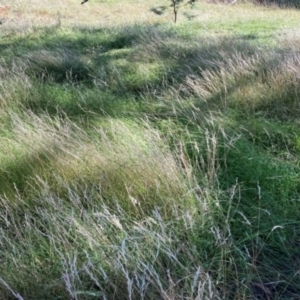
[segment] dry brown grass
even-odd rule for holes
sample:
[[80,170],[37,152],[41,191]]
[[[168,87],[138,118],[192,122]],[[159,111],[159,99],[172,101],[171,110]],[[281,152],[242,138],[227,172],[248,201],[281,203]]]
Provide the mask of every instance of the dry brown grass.
[[12,5],[11,1],[4,0],[3,4],[0,8],[0,16],[4,16],[6,21],[3,26],[10,27],[16,27],[18,25],[22,27],[43,26],[49,26],[58,24],[75,26],[78,25],[86,26],[90,25],[95,26],[103,25],[108,26],[120,24],[133,23],[139,22],[152,24],[159,21],[161,18],[152,13],[149,8],[151,4],[159,4],[159,1],[154,1],[151,3],[143,1],[114,1],[96,3],[92,1],[82,5],[76,0],[62,1],[58,0],[42,1],[35,0],[23,1],[15,1]]
[[[90,1],[81,6],[80,0],[70,0],[66,1],[58,0],[41,1],[37,0],[17,0],[13,2],[7,0],[3,0],[0,9],[0,16],[4,20],[2,28],[23,30],[38,26],[53,26],[57,25],[68,26],[90,26],[94,27],[142,23],[143,24],[154,24],[160,22],[172,22],[173,16],[171,10],[167,10],[163,16],[158,16],[151,12],[149,8],[161,5],[168,5],[168,1],[151,0],[150,2],[141,0],[127,0],[115,1],[115,0],[99,2],[100,1]],[[228,26],[228,21],[238,26],[250,22],[264,22],[267,18],[269,22],[274,22],[281,24],[282,28],[292,28],[299,25],[299,13],[295,10],[290,9],[282,10],[276,7],[262,7],[251,4],[237,4],[233,5],[219,4],[212,4],[201,0],[193,11],[185,7],[180,10],[179,21],[187,19],[181,15],[186,12],[193,16],[193,20],[199,23],[199,29],[204,28],[210,29],[216,21],[219,27],[215,33],[222,34],[223,30],[221,25],[224,24],[224,31],[231,30]],[[237,29],[233,25],[232,30]]]

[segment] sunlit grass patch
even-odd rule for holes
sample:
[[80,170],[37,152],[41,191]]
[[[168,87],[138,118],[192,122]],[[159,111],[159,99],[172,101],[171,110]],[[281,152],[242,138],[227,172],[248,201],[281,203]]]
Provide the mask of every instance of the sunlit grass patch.
[[[191,287],[190,293],[211,294],[218,296],[217,289],[209,290],[205,280],[212,281],[206,272],[200,276],[198,251],[194,248],[195,262],[186,266],[183,262],[184,247],[177,253],[182,238],[173,236],[176,229],[184,226],[188,231],[192,230],[194,221],[193,214],[198,219],[201,215],[194,206],[197,202],[190,190],[191,179],[187,179],[176,158],[170,151],[158,131],[153,129],[146,121],[138,123],[127,120],[116,120],[110,119],[103,121],[88,135],[76,125],[58,118],[53,119],[48,116],[38,117],[30,113],[22,119],[11,114],[14,135],[10,137],[10,150],[1,162],[1,203],[4,213],[0,221],[4,229],[1,256],[5,262],[1,265],[1,271],[5,273],[1,295],[7,298],[11,294],[23,297],[43,297],[49,299],[57,296],[86,295],[108,295],[121,293],[113,282],[117,281],[123,292],[118,298],[124,297],[124,288],[129,295],[134,294],[138,297],[154,293],[160,295],[181,292],[174,286],[169,284],[168,277],[175,281],[186,275],[186,289],[193,280],[195,286]],[[26,278],[19,282],[13,275],[17,267],[20,276],[31,275],[28,284]],[[169,263],[176,268],[165,273],[164,263]],[[145,275],[146,285],[140,285],[138,277]],[[129,281],[132,275],[137,281],[133,288]],[[207,212],[210,204],[202,202]],[[121,252],[112,250],[117,246],[122,248]],[[38,280],[32,282],[31,278],[38,276]],[[14,242],[9,238],[14,232]]]
[[[69,184],[75,188],[77,184],[86,184],[101,191],[101,196],[109,201],[116,199],[127,208],[136,206],[136,215],[139,211],[143,214],[152,207],[163,205],[176,205],[175,199],[183,197],[188,188],[188,182],[184,183],[181,172],[176,160],[164,145],[158,133],[144,125],[111,120],[102,128],[94,128],[93,141],[86,134],[66,121],[52,120],[48,117],[37,117],[33,115],[28,119],[23,120],[12,116],[14,125],[13,131],[14,135],[6,145],[11,151],[3,149],[1,181],[2,192],[12,194],[15,190],[26,197],[30,195],[30,189],[35,186],[37,178],[46,181],[51,189],[61,191],[61,195],[67,197]],[[131,203],[133,198],[137,203]],[[5,143],[5,137],[1,142]]]

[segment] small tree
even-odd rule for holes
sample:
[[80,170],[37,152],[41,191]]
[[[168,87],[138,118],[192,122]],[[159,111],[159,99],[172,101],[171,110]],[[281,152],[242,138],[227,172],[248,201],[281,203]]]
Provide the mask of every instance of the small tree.
[[[183,6],[190,5],[190,6],[194,4],[197,0],[170,0],[171,4],[169,5],[172,9],[174,17],[174,21],[176,24],[177,20],[177,17],[179,8]],[[168,6],[160,6],[158,7],[153,8],[150,10],[159,15],[162,15],[168,7]]]

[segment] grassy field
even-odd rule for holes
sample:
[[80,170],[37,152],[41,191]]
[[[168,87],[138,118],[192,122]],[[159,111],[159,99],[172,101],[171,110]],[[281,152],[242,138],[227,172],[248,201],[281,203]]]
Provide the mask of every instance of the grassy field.
[[91,1],[81,6],[78,0],[2,0],[0,8],[0,299],[36,300],[43,299],[158,299],[171,300],[188,299],[285,300],[300,299],[300,49],[300,11],[296,9],[258,6],[245,2],[232,5],[198,2],[194,8],[183,7],[179,10],[178,23],[174,24],[171,10],[158,17],[150,9],[163,4],[159,1],[129,0]]

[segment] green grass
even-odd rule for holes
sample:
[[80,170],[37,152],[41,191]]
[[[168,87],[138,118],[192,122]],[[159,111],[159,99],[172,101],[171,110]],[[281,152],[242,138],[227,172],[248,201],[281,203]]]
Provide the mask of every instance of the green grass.
[[[179,22],[174,26],[170,12],[158,18],[143,1],[93,2],[81,6],[70,0],[70,8],[61,3],[61,16],[57,15],[57,1],[45,4],[32,0],[27,6],[20,0],[6,13],[21,18],[15,23],[5,22],[1,34],[0,57],[0,299],[274,299],[293,299],[300,294],[299,262],[300,189],[299,64],[298,10],[258,6],[248,3],[233,5],[198,3],[194,9],[179,11]],[[183,14],[195,14],[192,19]],[[78,16],[76,25],[71,19]]]

